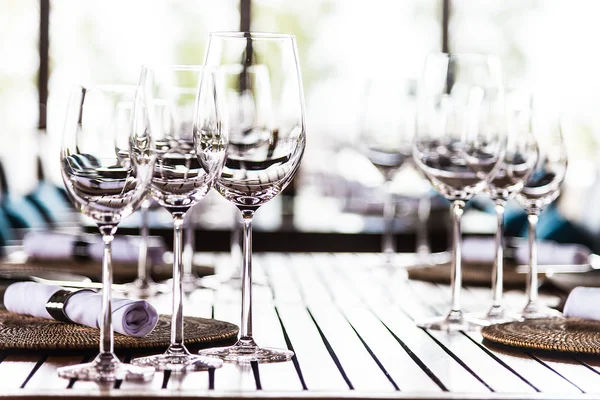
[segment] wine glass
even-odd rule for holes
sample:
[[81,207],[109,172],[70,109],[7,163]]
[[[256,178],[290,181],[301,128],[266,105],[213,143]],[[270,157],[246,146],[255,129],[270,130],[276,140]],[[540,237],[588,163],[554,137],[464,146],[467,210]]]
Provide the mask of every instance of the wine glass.
[[408,79],[395,80],[383,75],[380,79],[370,79],[366,84],[363,96],[362,111],[357,147],[380,172],[384,180],[383,188],[384,192],[384,206],[383,210],[384,228],[382,239],[382,252],[385,258],[386,265],[395,265],[394,256],[396,252],[396,245],[393,234],[394,222],[396,211],[396,198],[392,188],[392,182],[395,175],[411,156],[412,144],[414,133],[414,116],[416,105],[416,81]]
[[[148,256],[149,237],[148,216],[151,200],[148,193],[141,204],[139,209],[140,217],[140,229],[139,250],[137,276],[133,282],[124,285],[126,293],[133,296],[143,298],[150,297],[160,292],[166,292],[164,285],[155,282],[151,277],[151,261]],[[121,102],[117,105],[116,112],[116,129],[129,131],[133,123],[134,106],[133,102]],[[118,140],[118,135],[114,138]]]
[[[258,208],[282,192],[292,180],[298,170],[305,146],[304,100],[295,39],[293,35],[238,32],[211,33],[205,62],[207,66],[219,67],[219,82],[225,94],[225,107],[220,120],[231,132],[226,164],[215,186],[216,190],[239,209],[243,218],[242,309],[241,331],[238,342],[229,347],[201,350],[200,354],[215,356],[231,362],[272,362],[289,360],[293,355],[292,351],[259,347],[252,337],[252,221],[254,214]],[[243,102],[249,105],[242,108],[237,106]]]
[[[227,143],[226,135],[218,120],[218,101],[212,101],[215,92],[212,75],[200,66],[145,66],[141,72],[137,102],[146,110],[149,128],[155,144],[157,158],[151,181],[150,192],[153,198],[172,215],[174,227],[173,276],[173,307],[171,325],[171,343],[165,353],[131,360],[133,364],[152,366],[158,370],[169,370],[173,372],[183,372],[207,369],[221,366],[221,360],[191,354],[184,345],[183,316],[183,287],[182,278],[183,228],[185,214],[208,193],[224,162]],[[194,146],[194,135],[202,142],[203,146]]]
[[562,134],[562,122],[560,114],[545,108],[534,105],[531,127],[538,143],[539,155],[534,171],[517,197],[518,202],[524,207],[528,215],[529,235],[528,239],[529,249],[529,268],[527,280],[527,291],[528,301],[521,313],[521,317],[527,319],[542,318],[562,315],[557,311],[539,303],[538,298],[538,275],[536,229],[539,216],[542,210],[558,198],[567,168],[567,153]]
[[118,225],[122,219],[132,214],[144,199],[150,182],[154,160],[150,138],[143,127],[126,125],[127,129],[119,129],[119,108],[125,103],[134,101],[135,86],[112,86],[77,87],[72,93],[69,102],[60,155],[62,177],[69,197],[79,211],[94,220],[98,226],[104,243],[102,270],[102,318],[100,322],[100,354],[90,363],[58,368],[59,377],[106,382],[122,379],[151,379],[155,368],[135,366],[121,362],[113,352],[112,299],[111,293],[112,279],[111,244]]
[[502,299],[503,295],[504,217],[506,202],[517,195],[521,191],[531,175],[536,165],[538,158],[538,151],[536,139],[531,131],[530,116],[530,98],[526,92],[516,90],[507,94],[507,113],[508,133],[505,153],[498,171],[495,176],[488,184],[485,190],[495,204],[495,208],[497,219],[497,228],[495,238],[496,254],[492,274],[492,306],[484,316],[474,315],[476,321],[484,325],[507,322],[518,320],[519,316],[509,314],[504,305]]
[[440,54],[429,55],[426,60],[419,92],[417,119],[417,130],[413,147],[413,159],[437,191],[452,202],[453,242],[451,280],[452,300],[451,309],[447,316],[419,323],[420,327],[449,331],[478,329],[479,325],[467,320],[464,316],[460,306],[460,290],[462,285],[461,240],[460,220],[466,202],[483,189],[496,173],[503,157],[506,135],[502,81],[499,60],[493,56],[478,54]]

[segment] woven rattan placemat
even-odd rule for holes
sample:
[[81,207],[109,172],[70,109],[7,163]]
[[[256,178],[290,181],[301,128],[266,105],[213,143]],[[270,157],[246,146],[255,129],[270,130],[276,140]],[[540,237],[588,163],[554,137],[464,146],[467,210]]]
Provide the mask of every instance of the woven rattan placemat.
[[[61,349],[78,350],[97,349],[99,342],[99,330],[85,326],[17,314],[2,310],[0,310],[0,349],[27,349],[31,350],[46,349]],[[214,342],[221,342],[234,339],[237,335],[239,329],[236,325],[223,321],[193,317],[184,317],[184,324],[185,344],[204,344]],[[139,338],[127,336],[118,333],[114,333],[114,344],[116,349],[142,349],[167,347],[170,342],[170,316],[161,315],[155,329],[145,337]]]
[[524,348],[573,353],[600,354],[600,321],[586,320],[575,318],[546,318],[544,319],[535,319],[517,322],[512,322],[487,326],[482,329],[482,336],[488,340],[505,345]]
[[[451,273],[451,263],[429,266],[422,266],[410,268],[408,270],[409,279],[419,280],[440,283],[450,283]],[[463,284],[469,285],[486,286],[491,286],[492,264],[481,264],[463,263]],[[526,274],[522,274],[517,272],[513,264],[504,266],[504,286],[517,287],[525,286],[526,278]]]

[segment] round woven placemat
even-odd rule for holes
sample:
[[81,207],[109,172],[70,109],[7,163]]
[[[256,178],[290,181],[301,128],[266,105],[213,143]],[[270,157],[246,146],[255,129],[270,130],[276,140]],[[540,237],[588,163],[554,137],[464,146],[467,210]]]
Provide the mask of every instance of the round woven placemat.
[[[440,265],[412,267],[408,269],[409,279],[419,280],[440,283],[450,283],[451,273],[451,263],[438,264]],[[491,286],[492,264],[481,264],[463,263],[463,284],[481,286]],[[504,266],[504,285],[511,287],[520,287],[525,286],[526,278],[526,274],[517,273],[513,264]],[[540,279],[544,276],[540,274]]]
[[482,336],[488,340],[510,346],[551,351],[592,354],[600,354],[600,321],[586,320],[575,318],[545,318],[492,325],[482,328]]
[[[17,314],[0,309],[0,349],[27,349],[31,350],[48,349],[62,349],[77,350],[98,349],[100,336],[99,330],[85,326]],[[184,324],[185,344],[202,344],[230,340],[237,337],[238,329],[236,325],[223,321],[193,317],[184,317]],[[126,336],[118,333],[114,333],[114,344],[116,349],[142,349],[166,347],[170,344],[170,316],[161,315],[157,324],[153,331],[146,336],[141,338]]]

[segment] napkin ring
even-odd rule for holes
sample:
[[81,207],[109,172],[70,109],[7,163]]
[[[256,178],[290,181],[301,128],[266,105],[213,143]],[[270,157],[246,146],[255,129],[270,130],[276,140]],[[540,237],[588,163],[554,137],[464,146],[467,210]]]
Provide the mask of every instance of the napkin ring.
[[48,300],[45,307],[47,311],[54,320],[65,322],[74,323],[67,315],[65,311],[65,306],[69,299],[74,295],[78,293],[87,291],[96,293],[96,290],[91,289],[70,290],[62,289],[55,292]]

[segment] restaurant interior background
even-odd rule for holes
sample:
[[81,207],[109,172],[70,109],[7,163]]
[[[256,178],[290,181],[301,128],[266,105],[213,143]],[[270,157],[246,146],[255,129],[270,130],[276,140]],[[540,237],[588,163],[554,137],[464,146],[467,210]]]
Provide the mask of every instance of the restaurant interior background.
[[[540,223],[540,236],[565,241],[579,241],[600,252],[600,166],[596,160],[600,152],[600,60],[595,45],[600,29],[597,19],[600,3],[581,0],[514,0],[492,1],[470,0],[304,0],[178,0],[149,2],[144,0],[0,0],[0,156],[4,170],[0,220],[5,240],[17,238],[7,226],[21,223],[33,228],[45,227],[44,218],[29,216],[15,223],[14,210],[25,210],[26,196],[40,192],[38,157],[45,180],[61,188],[58,154],[68,94],[73,85],[84,82],[135,83],[142,63],[202,64],[209,32],[245,28],[255,31],[293,33],[298,41],[307,110],[308,145],[299,175],[293,187],[257,213],[257,231],[274,232],[286,228],[286,218],[291,216],[293,231],[340,234],[336,237],[374,237],[381,231],[381,175],[354,147],[361,113],[361,95],[367,79],[395,75],[418,79],[426,54],[437,51],[497,53],[503,62],[505,87],[528,87],[564,112],[566,123],[564,132],[569,152],[569,168],[564,191],[557,204]],[[399,199],[397,231],[409,233],[414,223],[414,203],[406,200],[427,192],[421,180],[407,168],[396,176],[394,187]],[[218,230],[228,230],[235,212],[227,201],[214,194],[195,216],[198,226]],[[492,233],[496,227],[494,215],[485,213],[486,201],[481,199],[478,211],[472,210],[464,221],[466,233]],[[368,246],[357,245],[357,241],[340,242],[340,248],[377,251],[378,240],[371,238]],[[155,225],[169,227],[169,215],[156,210]],[[47,77],[39,65],[48,44]],[[222,249],[228,249],[227,235],[221,235]],[[258,250],[270,248],[257,237]],[[64,223],[68,216],[54,215],[56,220]],[[439,208],[446,215],[446,205],[440,200]],[[212,250],[210,242],[201,250]],[[136,227],[134,216],[128,226]]]

